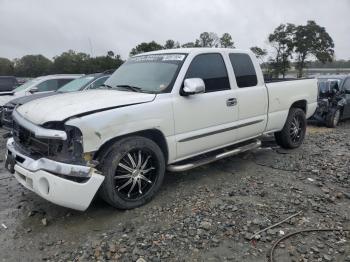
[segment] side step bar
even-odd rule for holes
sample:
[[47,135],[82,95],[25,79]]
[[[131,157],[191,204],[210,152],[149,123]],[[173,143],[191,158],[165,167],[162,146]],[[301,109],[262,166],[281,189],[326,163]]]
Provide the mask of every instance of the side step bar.
[[231,150],[227,151],[201,159],[196,161],[190,162],[182,164],[172,164],[167,167],[167,170],[173,172],[181,172],[189,170],[218,160],[235,155],[236,155],[243,152],[257,148],[261,146],[261,142],[260,140],[256,140],[253,142],[240,147],[235,148]]

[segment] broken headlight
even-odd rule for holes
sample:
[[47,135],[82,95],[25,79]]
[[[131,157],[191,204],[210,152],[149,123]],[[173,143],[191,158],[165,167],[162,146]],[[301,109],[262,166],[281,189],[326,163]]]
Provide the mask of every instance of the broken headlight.
[[65,131],[67,135],[67,139],[63,141],[61,140],[50,139],[47,141],[50,149],[48,156],[53,159],[59,161],[80,164],[84,164],[85,162],[83,156],[83,138],[82,133],[79,128],[72,126],[65,125],[61,122],[48,122],[43,125],[43,127],[50,129],[60,130]]

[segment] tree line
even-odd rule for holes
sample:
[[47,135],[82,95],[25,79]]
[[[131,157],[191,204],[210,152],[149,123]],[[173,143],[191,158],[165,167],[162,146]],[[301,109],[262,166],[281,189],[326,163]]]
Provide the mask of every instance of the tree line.
[[[256,46],[250,47],[251,50],[260,60],[264,67],[266,72],[272,76],[276,77],[280,76],[284,77],[293,64],[298,71],[298,77],[302,77],[304,68],[311,63],[320,67],[324,66],[332,67],[338,65],[349,66],[350,61],[333,61],[334,55],[334,44],[333,40],[324,27],[322,27],[314,21],[307,21],[306,25],[297,25],[289,23],[279,25],[272,33],[268,35],[268,42],[272,48],[272,52],[268,54],[267,50]],[[108,51],[105,56],[92,57],[88,54],[71,50],[55,57],[51,60],[42,55],[26,55],[19,59],[10,60],[6,58],[0,58],[0,75],[11,75],[31,77],[55,73],[87,73],[101,72],[110,69],[117,69],[124,61],[120,55],[115,55],[113,51]],[[203,47],[214,47],[235,48],[235,44],[232,37],[229,33],[225,33],[220,36],[213,32],[203,32],[193,42],[187,42],[182,44],[178,41],[170,39],[163,44],[158,43],[154,41],[148,42],[143,42],[131,49],[130,56],[145,52],[165,49]]]
[[124,62],[119,55],[115,55],[114,52],[110,51],[104,56],[91,57],[91,56],[85,53],[69,50],[56,57],[51,60],[42,55],[26,55],[19,59],[15,59],[12,61],[6,58],[0,58],[0,75],[13,75],[21,77],[35,77],[50,74],[62,74],[67,73],[82,74],[82,73],[86,74],[98,72],[102,72],[109,69],[116,69]]

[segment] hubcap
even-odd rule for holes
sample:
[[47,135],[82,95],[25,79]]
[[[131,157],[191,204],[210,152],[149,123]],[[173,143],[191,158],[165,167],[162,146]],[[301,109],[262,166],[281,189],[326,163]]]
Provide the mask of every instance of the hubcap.
[[134,150],[130,151],[124,155],[118,164],[114,178],[115,182],[115,188],[118,194],[122,197],[126,199],[132,200],[136,200],[143,197],[152,187],[156,179],[156,169],[153,165],[153,157],[152,153],[145,150],[139,149]]
[[290,131],[290,136],[293,142],[298,142],[301,138],[303,130],[303,125],[299,117],[297,116],[295,116],[292,121]]

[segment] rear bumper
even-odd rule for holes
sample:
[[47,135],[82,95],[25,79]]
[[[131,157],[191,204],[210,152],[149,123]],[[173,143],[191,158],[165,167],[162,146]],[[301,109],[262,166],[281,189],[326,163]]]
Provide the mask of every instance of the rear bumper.
[[[66,207],[82,211],[87,209],[100,186],[104,180],[104,176],[101,175],[93,168],[84,167],[89,169],[88,173],[84,173],[86,178],[83,182],[76,182],[66,178],[67,177],[83,177],[81,172],[78,172],[76,176],[68,176],[70,175],[61,176],[47,170],[43,170],[45,167],[45,162],[42,162],[43,159],[35,160],[23,155],[16,149],[12,138],[10,138],[7,143],[6,164],[6,168],[14,172],[14,175],[18,182],[28,189],[34,192],[43,198],[55,204]],[[53,163],[49,162],[62,170],[66,171],[68,166],[75,170],[79,170],[80,166],[66,164],[52,161]],[[13,170],[9,167],[12,161],[13,166]],[[87,169],[83,169],[84,172]]]

